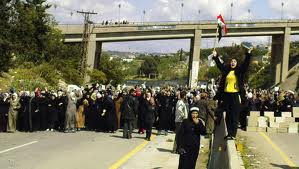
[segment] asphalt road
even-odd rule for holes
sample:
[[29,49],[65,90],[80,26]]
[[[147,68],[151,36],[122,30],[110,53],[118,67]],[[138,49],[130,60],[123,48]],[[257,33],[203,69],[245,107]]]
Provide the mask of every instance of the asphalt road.
[[255,163],[251,165],[256,169],[289,169],[290,164],[294,164],[293,169],[299,169],[299,134],[279,133],[264,133],[266,137],[270,139],[271,143],[265,139],[262,133],[256,132],[248,132],[238,131],[240,136],[246,140],[247,146],[253,154],[248,154],[254,158]]
[[138,134],[133,134],[133,139],[129,140],[121,138],[121,132],[113,133],[100,133],[83,131],[75,133],[69,133],[49,132],[24,133],[19,132],[15,133],[0,133],[0,169],[107,169],[137,146],[144,142],[143,136]]

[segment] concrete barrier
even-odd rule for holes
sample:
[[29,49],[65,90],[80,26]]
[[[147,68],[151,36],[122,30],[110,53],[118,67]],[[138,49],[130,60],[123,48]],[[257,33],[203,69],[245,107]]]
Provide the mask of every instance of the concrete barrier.
[[225,115],[224,117],[221,121],[221,123],[215,130],[213,145],[211,156],[209,162],[208,169],[245,169],[242,159],[236,148],[236,144],[234,140],[224,140],[224,138],[227,134],[227,131],[225,121]]

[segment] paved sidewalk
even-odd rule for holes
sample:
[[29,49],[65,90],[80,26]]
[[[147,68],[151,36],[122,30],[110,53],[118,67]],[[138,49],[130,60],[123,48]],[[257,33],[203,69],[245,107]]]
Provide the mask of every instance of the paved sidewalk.
[[156,137],[155,138],[155,139],[151,141],[141,150],[125,163],[120,169],[176,169],[178,166],[179,159],[179,155],[177,154],[173,154],[172,151],[175,134],[168,134],[168,136],[160,135]]
[[[177,169],[178,167],[179,160],[179,156],[178,154],[174,154],[172,153],[173,145],[173,141],[175,137],[175,134],[168,134],[168,136],[160,135],[150,142],[141,150],[137,153],[131,158],[122,166],[121,165],[120,169]],[[200,141],[204,144],[206,144],[205,147],[208,146],[209,142],[205,139],[203,139]],[[203,161],[199,159],[203,158],[199,155],[198,163],[202,162]],[[195,168],[201,168],[204,166],[198,166]],[[205,154],[207,153],[200,152],[201,155]]]

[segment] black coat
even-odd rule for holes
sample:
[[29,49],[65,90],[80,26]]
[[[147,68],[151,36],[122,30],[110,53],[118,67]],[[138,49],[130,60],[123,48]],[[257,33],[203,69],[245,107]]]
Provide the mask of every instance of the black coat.
[[47,116],[48,124],[48,128],[52,127],[50,128],[54,127],[55,124],[58,120],[58,102],[56,98],[55,99],[51,100],[53,99],[49,99],[48,102],[48,111]]
[[40,99],[42,98],[38,97],[33,97],[32,99],[31,97],[30,104],[30,109],[29,111],[31,112],[32,122],[32,130],[35,131],[40,130],[41,121],[40,117],[40,113],[39,109]]
[[143,102],[143,107],[142,105],[144,112],[144,127],[146,130],[150,130],[152,128],[155,118],[155,110],[156,112],[155,106],[151,104],[148,100],[144,99]]
[[103,110],[106,110],[105,117],[106,124],[105,128],[106,126],[106,131],[115,131],[116,129],[116,117],[115,106],[113,101],[111,97],[106,96],[104,99],[103,104]]
[[19,127],[22,127],[18,129],[21,131],[31,131],[32,129],[32,121],[31,112],[29,106],[30,108],[30,103],[31,97],[27,96],[22,96],[20,99],[21,107],[21,111],[18,112],[23,115],[20,117],[19,118],[20,122],[19,120]]
[[162,95],[160,98],[159,103],[160,101],[161,108],[159,112],[159,129],[164,130],[169,130],[171,129],[172,117],[171,117],[173,113],[174,103],[173,97],[171,96]]
[[[244,87],[244,76],[246,72],[248,69],[250,61],[252,55],[250,53],[246,53],[244,62],[240,65],[236,65],[238,66],[233,70],[235,70],[235,74],[237,78],[239,91],[241,98],[243,104],[246,99],[245,95],[246,93]],[[222,75],[219,86],[218,90],[220,95],[220,98],[223,98],[222,95],[224,93],[226,77],[228,74],[232,69],[230,66],[231,65],[224,65],[224,64],[220,62],[219,56],[217,54],[217,57],[213,57],[214,60],[216,64],[220,71],[221,71]]]
[[[179,167],[177,168],[182,169],[195,169],[196,162],[198,157],[198,154],[200,146],[200,135],[205,135],[206,133],[205,126],[200,120],[198,124],[195,124],[191,118],[190,117],[187,119],[183,120],[183,121],[179,130],[176,136],[177,149],[180,154]],[[184,153],[181,153],[181,150],[184,150]]]
[[10,104],[7,99],[5,102],[4,100],[0,99],[0,132],[4,132],[8,129],[7,128],[8,115]]
[[137,113],[137,104],[135,98],[131,95],[127,95],[129,96],[126,96],[121,106],[121,118],[124,120],[135,120]]

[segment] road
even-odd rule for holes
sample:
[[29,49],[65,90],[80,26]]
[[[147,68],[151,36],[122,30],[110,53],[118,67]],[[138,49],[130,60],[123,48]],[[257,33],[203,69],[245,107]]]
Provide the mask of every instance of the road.
[[73,133],[46,132],[24,133],[19,132],[15,133],[0,133],[0,168],[3,169],[84,169],[106,169],[110,167],[137,146],[144,142],[143,136],[136,134],[133,135],[133,139],[129,140],[121,138],[121,132],[113,133],[101,133],[82,131],[81,132]]
[[292,169],[299,169],[299,134],[279,133],[271,133],[249,132],[239,131],[238,135],[245,139],[248,147],[252,154],[248,155],[253,155],[255,159],[255,163],[252,165],[254,169],[288,169],[292,166]]

